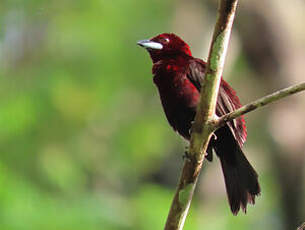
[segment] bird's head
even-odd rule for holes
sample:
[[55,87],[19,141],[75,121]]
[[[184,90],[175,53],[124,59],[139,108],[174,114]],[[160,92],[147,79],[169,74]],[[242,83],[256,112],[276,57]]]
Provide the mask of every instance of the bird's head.
[[190,56],[192,55],[190,49],[190,48],[181,38],[176,35],[172,33],[164,33],[151,38],[152,39],[138,41],[138,45],[145,48],[149,53],[154,63],[162,59],[167,58],[174,57],[177,55],[186,55]]

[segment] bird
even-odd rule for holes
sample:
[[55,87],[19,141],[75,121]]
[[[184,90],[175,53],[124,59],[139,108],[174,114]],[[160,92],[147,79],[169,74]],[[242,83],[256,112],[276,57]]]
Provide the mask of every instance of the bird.
[[[191,136],[191,127],[196,113],[196,109],[200,99],[200,93],[201,87],[205,74],[207,63],[200,59],[193,57],[189,45],[174,33],[162,33],[150,39],[141,40],[136,43],[147,50],[152,61],[152,67],[153,81],[158,90],[162,106],[168,122],[173,129],[186,140],[189,141]],[[241,208],[245,214],[249,203],[254,205],[256,196],[260,195],[261,191],[258,179],[258,174],[247,159],[242,149],[247,137],[246,127],[244,117],[240,116],[234,120],[226,123],[225,125],[214,132],[215,138],[211,138],[208,146],[206,159],[213,161],[213,152],[215,152],[221,163],[229,205],[233,215],[237,215]],[[226,81],[221,78],[220,86],[216,104],[216,115],[220,117],[241,107],[240,101],[234,90]]]

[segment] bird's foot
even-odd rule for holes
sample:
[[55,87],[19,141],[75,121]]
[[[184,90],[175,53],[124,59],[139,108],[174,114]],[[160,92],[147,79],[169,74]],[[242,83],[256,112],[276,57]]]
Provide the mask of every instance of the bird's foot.
[[186,150],[184,153],[183,158],[182,156],[183,160],[191,161],[192,159],[188,151]]

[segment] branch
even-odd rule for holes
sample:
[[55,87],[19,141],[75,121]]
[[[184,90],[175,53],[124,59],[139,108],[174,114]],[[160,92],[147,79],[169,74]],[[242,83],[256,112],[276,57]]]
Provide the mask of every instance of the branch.
[[305,90],[305,82],[289,87],[288,87],[261,98],[242,107],[232,112],[225,115],[224,115],[215,121],[215,125],[218,129],[219,128],[226,124],[225,123],[234,119],[240,116],[256,109],[264,106],[268,104],[276,101],[280,99]]
[[166,223],[165,230],[182,230],[188,211],[196,184],[202,165],[210,137],[215,129],[215,127],[212,122],[214,117],[217,97],[227,49],[238,0],[220,0],[218,11],[217,21],[214,30],[212,41],[210,48],[208,62],[204,80],[202,84],[201,97],[197,110],[194,123],[192,127],[192,132],[189,150],[188,157],[185,161],[180,179],[171,207]]
[[305,228],[305,221],[302,225],[297,228],[297,230],[304,230]]

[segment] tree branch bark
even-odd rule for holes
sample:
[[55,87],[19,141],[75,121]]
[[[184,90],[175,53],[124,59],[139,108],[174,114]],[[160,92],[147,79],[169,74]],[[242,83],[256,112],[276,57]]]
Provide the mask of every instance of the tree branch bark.
[[305,90],[305,82],[292,86],[286,88],[275,92],[271,94],[261,98],[255,101],[243,106],[240,108],[236,110],[221,117],[215,121],[215,125],[218,129],[219,128],[226,124],[225,123],[234,119],[240,116],[256,109],[264,106],[271,103],[283,98],[302,91]]
[[297,230],[304,230],[305,228],[305,221],[302,225],[297,228]]
[[182,230],[189,209],[193,194],[202,165],[210,137],[215,129],[212,122],[214,118],[217,97],[227,49],[238,0],[220,0],[218,10],[217,21],[215,26],[212,40],[210,48],[208,62],[204,80],[201,91],[201,99],[197,109],[194,123],[192,127],[192,132],[188,156],[185,161],[180,179],[169,213],[165,227],[165,230]]

